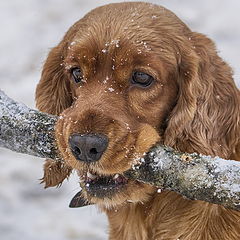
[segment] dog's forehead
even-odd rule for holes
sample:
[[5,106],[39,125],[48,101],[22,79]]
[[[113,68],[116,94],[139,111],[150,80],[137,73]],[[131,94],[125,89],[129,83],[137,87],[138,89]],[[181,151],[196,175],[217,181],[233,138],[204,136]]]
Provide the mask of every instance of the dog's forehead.
[[[100,27],[95,24],[89,26],[83,34],[78,34],[82,31],[80,31],[69,44],[68,49],[68,60],[76,60],[80,62],[89,66],[97,63],[106,64],[110,61],[115,63],[115,65],[121,65],[130,64],[134,61],[140,60],[146,58],[146,56],[153,53],[153,50],[151,46],[151,37],[145,35],[145,31],[140,35],[140,28],[138,34],[129,28],[122,26],[117,28],[114,24],[110,24],[107,26]],[[134,32],[133,36],[130,35]]]
[[146,45],[150,45],[153,39],[155,34],[153,30],[142,25],[139,21],[137,27],[135,24],[131,24],[128,20],[123,20],[120,24],[113,21],[109,21],[108,23],[98,22],[92,22],[87,25],[89,26],[80,27],[77,31],[76,35],[74,36],[73,40],[70,44],[69,48],[81,48],[80,51],[87,51],[88,53],[92,52],[91,50],[97,51],[102,54],[111,53],[115,51],[125,51],[129,50],[133,47],[138,47],[147,50],[151,49]]
[[67,67],[74,65],[80,65],[83,70],[88,69],[87,71],[95,71],[97,66],[102,69],[110,66],[113,70],[119,66],[119,70],[122,67],[142,65],[143,60],[145,65],[150,63],[148,59],[153,59],[165,62],[169,65],[175,65],[176,61],[174,45],[175,36],[181,36],[185,30],[185,24],[180,21],[173,13],[166,9],[156,5],[145,3],[122,3],[120,4],[111,4],[96,9],[87,14],[84,18],[78,21],[70,30],[74,33],[68,43],[68,49],[65,61]]
[[175,36],[174,32],[179,30],[178,36],[182,35],[183,29],[187,26],[174,14],[163,7],[148,3],[138,2],[129,2],[127,3],[118,3],[106,5],[95,9],[90,12],[83,18],[78,21],[70,30],[70,31],[74,32],[71,39],[68,43],[68,47],[72,55],[78,53],[85,56],[89,56],[93,61],[97,54],[98,55],[106,56],[107,55],[113,55],[117,52],[121,52],[124,56],[129,51],[136,49],[140,55],[144,52],[149,52],[155,48],[164,48],[170,38]]

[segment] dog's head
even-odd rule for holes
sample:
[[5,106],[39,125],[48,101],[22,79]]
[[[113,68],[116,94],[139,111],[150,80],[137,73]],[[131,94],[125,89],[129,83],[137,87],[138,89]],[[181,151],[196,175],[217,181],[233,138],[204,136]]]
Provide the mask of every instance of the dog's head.
[[[131,168],[134,161],[143,155],[155,143],[159,141],[175,147],[180,143],[179,139],[184,137],[187,142],[186,129],[193,119],[197,108],[197,96],[201,95],[201,90],[199,78],[200,64],[200,54],[206,54],[195,42],[196,38],[203,39],[203,36],[191,32],[186,25],[171,12],[162,7],[146,3],[121,3],[103,6],[92,11],[72,26],[58,46],[52,49],[44,66],[42,77],[37,90],[37,104],[39,109],[60,116],[56,129],[56,135],[59,148],[67,165],[79,172],[84,197],[93,203],[104,204],[108,206],[122,203],[126,201],[144,201],[156,190],[148,185],[126,179],[122,176],[123,172]],[[189,151],[193,150],[194,143],[189,142]],[[209,44],[214,48],[210,40],[204,39]]]

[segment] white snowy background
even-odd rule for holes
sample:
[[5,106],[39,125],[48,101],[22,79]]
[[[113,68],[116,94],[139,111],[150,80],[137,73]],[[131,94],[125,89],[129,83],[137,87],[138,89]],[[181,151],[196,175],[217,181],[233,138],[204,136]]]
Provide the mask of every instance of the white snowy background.
[[[78,190],[78,178],[74,177],[59,189],[43,189],[38,180],[42,175],[42,159],[13,153],[7,150],[0,149],[0,240],[70,240],[74,239],[87,240],[100,240],[107,239],[107,218],[92,206],[79,209],[69,209],[68,205],[71,198]],[[0,0],[0,88],[6,92],[9,96],[34,108],[34,94],[36,85],[39,79],[43,62],[50,48],[56,45],[70,26],[91,9],[104,4],[118,1],[74,0]],[[240,60],[240,1],[234,0],[203,0],[199,1],[187,0],[154,0],[150,2],[161,4],[172,10],[194,30],[205,33],[215,41],[221,55],[233,68],[235,72],[235,80],[240,87],[240,70],[239,66]]]

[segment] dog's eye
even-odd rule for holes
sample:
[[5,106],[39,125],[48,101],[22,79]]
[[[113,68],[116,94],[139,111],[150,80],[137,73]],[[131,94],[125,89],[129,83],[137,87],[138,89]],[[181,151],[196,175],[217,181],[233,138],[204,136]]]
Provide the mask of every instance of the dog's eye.
[[133,84],[137,84],[143,87],[147,87],[147,86],[151,85],[151,84],[154,80],[154,78],[150,75],[146,73],[142,72],[139,72],[137,71],[133,73],[131,81]]
[[83,80],[83,76],[82,72],[80,68],[73,68],[71,71],[71,73],[75,82],[78,83],[79,83]]

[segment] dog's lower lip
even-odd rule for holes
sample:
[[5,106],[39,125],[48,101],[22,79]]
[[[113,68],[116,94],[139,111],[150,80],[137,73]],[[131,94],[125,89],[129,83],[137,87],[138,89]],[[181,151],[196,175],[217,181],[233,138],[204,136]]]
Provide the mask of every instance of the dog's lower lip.
[[84,187],[88,194],[99,198],[110,197],[114,195],[116,193],[122,190],[127,183],[128,183],[128,179],[123,176],[124,175],[118,174],[117,174],[109,176],[100,176],[88,172],[84,178]]

